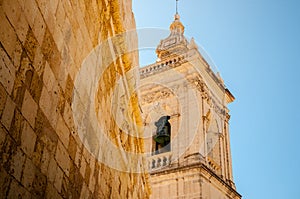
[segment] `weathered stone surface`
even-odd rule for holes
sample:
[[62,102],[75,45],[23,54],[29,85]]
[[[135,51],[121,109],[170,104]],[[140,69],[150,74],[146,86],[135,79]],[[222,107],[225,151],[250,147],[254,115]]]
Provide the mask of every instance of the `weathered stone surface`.
[[[71,1],[47,0],[1,0],[0,5],[0,130],[0,196],[4,198],[131,198],[148,198],[149,190],[146,173],[134,173],[115,170],[104,164],[92,155],[84,145],[79,135],[74,119],[74,110],[72,106],[75,92],[81,91],[75,84],[76,78],[83,62],[93,49],[110,37],[135,28],[135,24],[131,9],[131,1],[119,0],[106,1],[98,0]],[[113,117],[108,115],[111,93],[122,71],[128,71],[137,60],[137,53],[125,54],[111,65],[104,78],[94,84],[99,88],[103,109],[99,111],[100,122],[106,125],[108,134],[115,142],[119,141],[126,150],[136,153],[143,153],[143,144],[141,140],[119,135],[120,130],[113,120]],[[139,121],[139,113],[136,99],[131,101],[133,109],[127,112],[134,115],[135,121]],[[105,60],[112,55],[111,49],[105,48],[97,60]],[[114,159],[104,145],[99,150],[103,156]],[[136,87],[133,75],[128,80],[128,87],[131,92]],[[118,48],[126,48],[128,42],[123,40]],[[94,93],[87,93],[88,97],[93,98]],[[137,39],[130,41],[136,45]],[[96,64],[96,59],[89,63]]]

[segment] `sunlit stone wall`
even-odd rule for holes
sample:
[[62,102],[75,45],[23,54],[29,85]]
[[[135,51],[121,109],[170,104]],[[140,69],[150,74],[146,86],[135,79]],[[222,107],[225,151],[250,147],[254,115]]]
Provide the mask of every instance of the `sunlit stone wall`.
[[[137,96],[134,92],[138,72],[132,67],[137,66],[138,58],[136,51],[132,51],[138,43],[135,34],[131,33],[129,38],[122,35],[113,41],[107,42],[109,38],[135,28],[134,17],[131,8],[131,0],[16,0],[0,0],[0,128],[0,198],[145,198],[149,197],[148,176],[144,170],[143,161],[140,157],[143,152],[143,141],[139,138],[141,122],[137,101]],[[127,125],[125,129],[120,127],[115,116],[114,102],[124,95],[122,112]],[[108,146],[115,146],[120,152],[114,152]],[[83,122],[82,116],[88,116],[87,123]],[[131,160],[129,153],[138,155]],[[101,137],[106,137],[106,142],[102,142]],[[89,110],[89,114],[79,115]],[[91,71],[83,70],[87,66]],[[90,91],[86,85],[93,87]]]

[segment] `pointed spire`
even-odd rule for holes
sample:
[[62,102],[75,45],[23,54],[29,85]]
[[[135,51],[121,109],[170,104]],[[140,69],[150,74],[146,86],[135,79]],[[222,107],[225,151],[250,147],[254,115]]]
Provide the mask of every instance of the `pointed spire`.
[[178,0],[176,0],[176,14],[178,14]]

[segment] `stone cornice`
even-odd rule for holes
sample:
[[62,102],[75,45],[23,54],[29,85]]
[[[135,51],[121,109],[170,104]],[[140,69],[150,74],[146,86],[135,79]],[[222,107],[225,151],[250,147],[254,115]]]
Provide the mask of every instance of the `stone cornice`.
[[173,57],[169,59],[158,62],[155,63],[144,67],[139,69],[140,73],[140,78],[143,79],[149,76],[155,75],[156,74],[179,66],[187,62],[186,58],[186,54],[184,54],[182,55]]
[[213,79],[220,89],[221,89],[227,92],[225,93],[230,93],[230,99],[234,98],[233,96],[225,86],[223,82],[213,71],[208,63],[200,53],[197,49],[192,49],[185,53],[181,53],[176,54],[176,53],[171,57],[169,58],[144,67],[140,68],[140,78],[143,79],[149,76],[151,76],[164,71],[169,70],[169,69],[178,67],[183,64],[189,62],[189,60],[194,60],[195,56],[199,58],[200,61],[204,64],[206,72],[207,72],[212,79]]
[[[164,167],[164,169],[154,171],[150,172],[150,175],[153,176],[163,175],[176,172],[179,171],[183,171],[193,169],[199,169],[203,170],[208,174],[215,179],[220,183],[224,185],[229,191],[237,197],[241,198],[242,196],[236,191],[234,187],[219,176],[207,166],[204,163],[198,162],[199,163],[195,163],[187,165],[172,167],[173,166],[168,167]],[[201,172],[199,173],[203,175],[203,173]]]

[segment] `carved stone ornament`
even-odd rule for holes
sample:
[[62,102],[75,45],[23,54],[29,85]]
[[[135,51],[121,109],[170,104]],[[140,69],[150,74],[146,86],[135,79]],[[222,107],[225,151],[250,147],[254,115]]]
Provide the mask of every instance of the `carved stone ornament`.
[[141,96],[141,104],[151,103],[157,101],[168,98],[172,96],[174,96],[174,94],[168,89],[161,89],[153,92],[143,93]]
[[210,98],[209,90],[207,86],[203,80],[198,74],[196,77],[190,78],[188,80],[191,84],[193,86],[199,91],[203,100],[207,100],[210,105],[211,103],[209,102],[211,97]]

